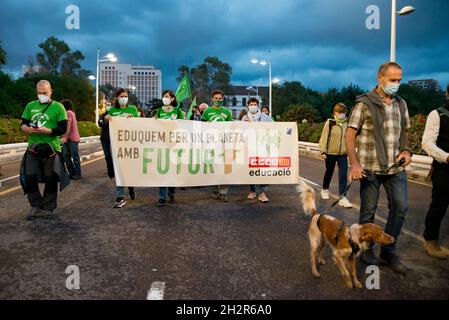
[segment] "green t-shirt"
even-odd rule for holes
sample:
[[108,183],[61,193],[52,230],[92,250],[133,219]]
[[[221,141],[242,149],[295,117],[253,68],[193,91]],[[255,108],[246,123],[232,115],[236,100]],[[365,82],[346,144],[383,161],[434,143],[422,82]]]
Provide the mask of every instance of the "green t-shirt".
[[169,119],[171,120],[184,119],[184,115],[181,109],[177,107],[176,107],[170,112],[166,112],[162,109],[164,108],[159,108],[157,112],[157,118],[160,119]]
[[[37,125],[52,129],[56,128],[59,121],[67,120],[67,115],[66,111],[64,107],[60,102],[52,101],[50,105],[39,121]],[[30,146],[35,144],[46,143],[50,144],[56,151],[61,152],[60,137],[56,136],[51,136],[48,134],[34,133],[29,136],[28,141],[28,145]],[[32,122],[37,120],[47,106],[47,104],[41,104],[39,100],[35,100],[27,104],[27,105],[22,115],[23,119],[29,120]]]
[[125,108],[120,108],[112,107],[108,112],[108,114],[114,117],[116,116],[121,117],[128,117],[128,115],[131,115],[133,117],[139,117],[140,115],[137,109],[134,105],[129,105]]
[[201,119],[202,121],[213,122],[229,121],[233,121],[231,112],[227,109],[224,107],[216,108],[212,107],[208,107],[204,112]]

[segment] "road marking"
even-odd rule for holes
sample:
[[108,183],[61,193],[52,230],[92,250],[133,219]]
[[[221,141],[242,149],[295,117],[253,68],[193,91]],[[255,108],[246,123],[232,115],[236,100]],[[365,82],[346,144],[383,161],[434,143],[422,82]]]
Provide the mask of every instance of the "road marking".
[[163,300],[164,293],[165,287],[165,282],[153,282],[147,295],[147,300]]
[[[407,235],[420,242],[425,243],[425,239],[421,236],[405,228],[402,228],[401,231],[402,232]],[[302,179],[318,189],[321,189],[321,186],[318,184],[303,177],[301,177]],[[378,215],[376,215],[376,219],[380,221],[385,224],[387,224],[387,220],[384,218]],[[447,254],[449,254],[449,249],[445,247],[441,246],[442,251],[446,253]],[[339,199],[339,196],[330,193],[331,197],[335,199]],[[359,211],[360,210],[360,206],[353,204],[353,208]]]
[[[3,190],[5,191],[0,192],[0,196],[2,196],[18,190],[21,189],[21,186],[17,186],[9,189]],[[99,160],[104,158],[104,156],[85,162],[81,163],[81,166],[84,166]]]

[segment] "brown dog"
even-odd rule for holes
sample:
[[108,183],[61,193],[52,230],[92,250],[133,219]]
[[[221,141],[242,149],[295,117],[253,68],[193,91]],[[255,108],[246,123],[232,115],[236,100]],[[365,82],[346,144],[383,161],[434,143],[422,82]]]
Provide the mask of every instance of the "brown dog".
[[[326,241],[332,250],[334,260],[342,275],[347,288],[353,288],[353,283],[356,288],[362,288],[362,284],[358,280],[356,272],[355,257],[359,252],[367,249],[369,244],[373,242],[384,245],[388,245],[396,241],[393,237],[385,233],[380,226],[370,223],[361,225],[355,224],[348,226],[342,221],[332,216],[320,214],[316,209],[315,200],[315,192],[313,188],[309,186],[301,179],[297,189],[301,194],[301,199],[303,204],[304,212],[312,217],[308,230],[309,239],[311,247],[310,255],[312,275],[318,278],[320,274],[317,269],[317,261],[321,264],[325,264],[322,254],[322,249]],[[350,274],[346,264],[346,259],[349,263]]]

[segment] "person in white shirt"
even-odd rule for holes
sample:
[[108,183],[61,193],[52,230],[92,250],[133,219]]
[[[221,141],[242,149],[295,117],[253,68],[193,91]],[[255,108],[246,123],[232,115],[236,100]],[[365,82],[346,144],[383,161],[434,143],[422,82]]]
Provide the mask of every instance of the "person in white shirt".
[[[248,109],[247,114],[242,117],[242,121],[253,122],[273,122],[273,120],[268,114],[262,113],[259,109],[259,100],[253,97],[249,99],[247,103]],[[250,191],[248,195],[247,194],[247,199],[253,200],[257,198],[261,202],[265,203],[270,202],[265,193],[268,185],[259,185],[259,190],[260,192],[258,197],[256,191],[256,185],[250,185]]]
[[448,84],[446,95],[446,105],[437,109],[432,111],[428,116],[422,140],[422,146],[425,152],[434,159],[432,166],[432,199],[425,221],[425,228],[423,236],[425,240],[424,250],[429,256],[440,259],[447,259],[448,255],[441,249],[438,242],[441,223],[449,205],[449,132],[449,86]]

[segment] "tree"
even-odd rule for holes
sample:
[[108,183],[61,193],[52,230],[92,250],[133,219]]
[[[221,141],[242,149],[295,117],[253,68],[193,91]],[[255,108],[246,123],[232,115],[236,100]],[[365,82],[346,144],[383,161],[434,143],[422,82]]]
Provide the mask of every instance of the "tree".
[[81,67],[79,62],[85,58],[83,54],[79,50],[72,52],[68,45],[64,41],[60,40],[53,36],[51,36],[45,41],[39,44],[39,47],[44,51],[37,54],[36,59],[39,64],[43,69],[44,72],[55,74],[70,74],[72,75],[79,74]]
[[307,103],[297,105],[299,104],[293,104],[288,106],[287,110],[283,113],[282,118],[281,116],[282,121],[302,123],[305,119],[308,122],[318,122],[322,119],[320,115],[316,108]]
[[204,58],[204,62],[190,69],[188,66],[183,65],[178,68],[178,75],[177,79],[179,83],[185,75],[188,75],[192,85],[193,94],[197,96],[198,101],[209,101],[211,91],[214,89],[221,89],[228,95],[232,95],[233,93],[231,89],[230,79],[232,74],[232,67],[228,64],[222,61],[217,57],[209,57]]
[[339,90],[336,88],[330,88],[327,92],[323,97],[323,110],[324,118],[330,117],[333,111],[335,104],[339,103],[343,103],[347,106],[349,110],[354,106],[357,96],[358,96],[366,92],[357,85],[351,83],[349,86],[346,86]]
[[408,109],[410,116],[421,114],[427,115],[434,109],[444,105],[446,97],[444,93],[442,92],[431,89],[423,89],[419,87],[411,85],[406,84],[402,84],[399,89],[398,94],[400,97],[404,98],[407,103]]
[[1,44],[1,41],[0,44],[0,68],[1,66],[1,65],[5,65],[7,61],[7,56],[6,52],[3,48]]

